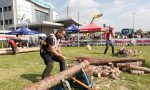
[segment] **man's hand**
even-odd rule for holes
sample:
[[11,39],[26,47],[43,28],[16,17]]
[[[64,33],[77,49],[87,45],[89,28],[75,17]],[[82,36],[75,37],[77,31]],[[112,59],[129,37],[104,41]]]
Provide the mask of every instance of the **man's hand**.
[[65,56],[61,56],[59,57],[61,60],[65,60],[67,58]]

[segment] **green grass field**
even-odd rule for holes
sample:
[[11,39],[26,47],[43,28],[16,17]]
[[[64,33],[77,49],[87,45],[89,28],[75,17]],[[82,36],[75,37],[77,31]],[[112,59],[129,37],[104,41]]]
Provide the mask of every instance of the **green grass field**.
[[[1,55],[0,58],[0,90],[21,90],[23,87],[28,85],[41,79],[41,75],[45,67],[45,66],[39,54],[39,52],[32,52],[30,53],[23,53],[15,55]],[[106,77],[100,78],[95,78],[95,83],[99,84],[101,90],[150,90],[150,74],[140,75],[135,75],[127,73],[121,72],[120,79],[121,80],[114,80]],[[107,58],[113,58],[110,52],[111,52],[110,49],[106,55],[103,55],[103,52],[105,48],[104,46],[94,46],[91,51],[89,51],[85,48],[87,47],[62,47],[62,51],[64,55],[70,58],[77,56],[88,57]],[[150,46],[135,46],[131,47],[127,46],[126,48],[131,48],[139,50],[143,51],[142,52],[138,57],[143,58],[147,59],[146,60],[145,66],[150,68],[150,55],[149,57],[150,50]],[[52,74],[55,74],[59,72],[59,68],[58,63],[55,63],[54,70],[53,68]],[[71,63],[72,62],[71,60],[67,60],[67,63]],[[120,47],[115,47],[115,49],[119,48]]]

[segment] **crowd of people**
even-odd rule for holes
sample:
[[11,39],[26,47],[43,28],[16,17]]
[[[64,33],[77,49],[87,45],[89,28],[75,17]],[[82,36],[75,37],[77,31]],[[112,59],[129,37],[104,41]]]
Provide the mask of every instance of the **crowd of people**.
[[[101,32],[96,32],[94,33],[80,33],[79,36],[79,40],[84,40],[86,39],[91,40],[89,39],[94,40],[105,39],[105,36],[104,32],[99,33]],[[148,31],[146,32],[139,33],[135,32],[133,35],[133,38],[150,38],[150,31]],[[117,39],[126,39],[130,38],[130,35],[124,35],[120,33],[122,32],[114,32],[114,37],[112,38]],[[65,40],[68,41],[66,40],[74,41],[78,40],[78,35],[76,34],[72,34],[69,36],[65,36]]]

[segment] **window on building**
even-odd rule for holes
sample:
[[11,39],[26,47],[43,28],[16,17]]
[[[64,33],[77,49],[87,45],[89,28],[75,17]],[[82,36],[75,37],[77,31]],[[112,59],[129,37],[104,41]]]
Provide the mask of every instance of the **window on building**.
[[12,19],[9,19],[9,24],[13,24]]
[[11,11],[12,9],[12,7],[10,6],[8,6],[8,11]]
[[44,21],[48,21],[48,14],[47,13],[36,10],[36,21],[39,22]]
[[5,25],[8,25],[8,20],[5,20]]
[[1,25],[3,25],[3,21],[0,21],[1,23]]
[[4,7],[4,12],[7,12],[7,7]]
[[2,8],[0,8],[0,12],[2,12]]

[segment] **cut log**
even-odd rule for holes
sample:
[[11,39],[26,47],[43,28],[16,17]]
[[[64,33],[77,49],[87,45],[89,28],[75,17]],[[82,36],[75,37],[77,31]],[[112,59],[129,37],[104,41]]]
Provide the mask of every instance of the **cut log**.
[[113,68],[113,70],[111,72],[110,77],[113,79],[118,80],[119,78],[120,72],[119,68]]
[[106,69],[105,69],[101,71],[101,76],[104,77],[109,76],[110,75],[110,71]]
[[[31,52],[39,51],[41,49],[39,47],[25,48],[19,48],[18,46],[16,53],[20,53]],[[0,50],[0,55],[12,54],[12,49],[10,48],[5,48]]]
[[136,75],[144,74],[144,71],[136,70],[130,70],[130,73],[133,74],[138,74]]
[[108,63],[114,63],[112,64],[117,63],[122,63],[131,62],[135,62],[139,61],[144,63],[145,61],[145,59],[137,58],[122,58],[108,59],[102,59],[92,58],[80,57],[76,57],[78,62],[89,61],[90,63],[90,65],[108,65]]
[[126,67],[120,69],[125,72],[129,72],[129,69]]
[[63,79],[67,79],[74,75],[78,72],[83,68],[88,66],[89,64],[89,62],[87,61],[85,61],[68,69],[61,72],[56,75],[50,76],[38,82],[32,84],[28,86],[23,88],[23,90],[46,90],[51,88],[52,87],[53,87],[58,84],[61,83],[62,78]]
[[134,62],[122,63],[116,63],[116,66],[120,68],[128,67],[126,66],[129,64],[139,66],[143,66],[143,62],[137,61],[138,62]]
[[115,64],[116,63],[122,63],[131,62],[135,62],[139,61],[144,63],[146,61],[143,59],[130,59],[126,58],[128,59],[119,59],[105,60],[97,60],[96,62],[96,60],[92,62],[89,63],[92,65],[104,65],[105,64],[106,65],[111,62],[111,63]]
[[94,77],[101,77],[101,72],[97,70],[95,70],[93,74]]
[[144,71],[148,73],[150,73],[150,68],[143,67],[132,65],[128,64],[127,67],[128,68],[133,70],[137,70]]

